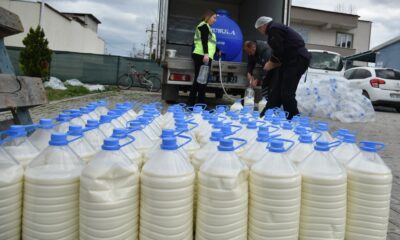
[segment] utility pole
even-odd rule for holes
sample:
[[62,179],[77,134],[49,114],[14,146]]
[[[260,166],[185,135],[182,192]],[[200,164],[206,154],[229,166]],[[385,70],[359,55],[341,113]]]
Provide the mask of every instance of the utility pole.
[[141,43],[141,44],[143,47],[143,59],[145,59],[146,53],[145,54],[145,49],[147,44],[145,43]]
[[145,33],[150,32],[149,47],[149,57],[150,57],[152,53],[153,41],[153,33],[157,32],[156,31],[155,29],[154,31],[154,23],[151,24],[151,29],[147,29],[146,31],[147,32]]

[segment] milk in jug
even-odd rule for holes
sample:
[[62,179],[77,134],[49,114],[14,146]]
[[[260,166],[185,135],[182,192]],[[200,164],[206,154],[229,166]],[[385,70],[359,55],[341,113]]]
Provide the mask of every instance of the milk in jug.
[[105,100],[99,100],[97,103],[96,113],[100,116],[102,115],[106,115],[109,110],[107,107],[108,106],[108,102]]
[[334,141],[333,137],[330,135],[329,130],[329,124],[325,122],[317,122],[316,125],[316,130],[320,132],[321,134],[321,135],[318,140],[321,141],[325,141],[330,142]]
[[193,197],[195,174],[194,169],[188,160],[182,159],[180,153],[176,150],[179,148],[175,137],[162,138],[162,143],[158,152],[151,155],[149,160],[144,164],[141,174],[140,227],[139,239],[168,240],[193,239]]
[[68,146],[67,135],[63,133],[53,133],[48,147],[28,165],[25,172],[23,212],[22,238],[27,240],[34,239],[46,240],[63,239],[68,239],[75,240],[79,238],[79,179],[84,163]]
[[101,147],[106,137],[103,132],[99,129],[99,122],[96,120],[91,119],[87,121],[85,131],[85,137],[97,152],[101,150]]
[[196,240],[205,240],[234,239],[247,240],[248,201],[248,177],[249,171],[245,163],[238,159],[234,151],[233,139],[221,139],[217,152],[201,165],[198,175],[198,192],[196,228]]
[[[256,240],[277,239],[298,240],[301,198],[301,175],[296,167],[285,155],[284,141],[277,139],[271,141],[268,147],[268,151],[264,148],[265,153],[262,159],[256,162],[251,166],[249,182],[250,187],[249,208],[249,239]],[[289,142],[293,147],[293,142]]]
[[139,204],[139,170],[137,165],[126,157],[120,149],[124,148],[119,144],[118,139],[112,138],[106,138],[102,146],[102,150],[83,168],[80,180],[80,209],[79,213],[80,227],[80,240],[87,240],[108,239],[117,240],[134,240],[138,239]]
[[249,168],[256,162],[260,161],[264,156],[266,151],[266,148],[269,142],[275,137],[279,136],[280,135],[275,135],[271,136],[269,131],[268,129],[266,130],[260,130],[258,131],[258,135],[255,142],[244,152],[239,156],[240,160],[241,160],[245,163],[246,163]]
[[234,102],[235,103],[231,105],[230,110],[234,112],[239,112],[242,108],[243,110],[243,105],[241,103],[241,99],[237,99],[239,100],[235,100]]
[[40,150],[41,151],[48,146],[48,142],[49,142],[54,125],[52,121],[52,119],[40,119],[39,124],[38,124],[36,129],[35,130],[28,138],[34,146]]
[[57,123],[54,127],[54,132],[60,132],[65,133],[67,132],[69,127],[70,115],[66,113],[60,113],[58,117],[55,119],[57,122]]
[[210,141],[199,149],[193,156],[192,159],[192,164],[195,169],[196,172],[200,170],[201,165],[212,155],[216,152],[218,151],[218,147],[220,139],[223,138],[223,133],[219,131],[213,131],[211,134]]
[[26,167],[35,157],[39,155],[40,151],[38,148],[33,145],[27,137],[26,126],[20,125],[11,125],[7,132],[7,137],[2,146],[6,151],[24,167]]
[[261,97],[263,98],[259,101],[258,106],[258,111],[262,111],[266,106],[267,105],[267,101],[266,97]]
[[332,153],[336,160],[342,164],[345,165],[352,159],[360,152],[360,150],[356,143],[356,138],[354,134],[347,133],[349,134],[346,134],[342,135],[341,140],[342,138],[342,144],[332,150]]
[[22,209],[23,179],[23,167],[11,156],[7,153],[1,145],[3,141],[0,141],[0,210],[1,214],[0,223],[0,240],[20,240]]
[[348,184],[347,213],[346,240],[362,239],[377,240],[385,240],[387,235],[387,231],[389,220],[390,204],[392,184],[392,173],[389,167],[386,165],[377,152],[383,149],[384,145],[382,143],[365,141],[360,143],[361,152],[357,154],[354,158],[347,163]]
[[303,133],[305,134],[301,134],[298,138],[298,142],[300,142],[294,146],[287,154],[287,158],[291,161],[296,165],[297,165],[306,159],[314,150],[314,142],[311,135],[307,133]]
[[97,151],[89,142],[84,134],[83,130],[81,126],[71,125],[70,124],[68,134],[69,138],[73,139],[69,144],[69,146],[79,157],[81,159],[86,163],[88,163],[93,157],[97,152]]
[[302,194],[301,207],[300,230],[299,240],[321,239],[319,240],[334,239],[343,240],[345,235],[347,187],[347,176],[345,170],[340,163],[337,162],[331,154],[330,149],[334,145],[323,141],[317,141],[313,152],[303,161],[297,166],[302,175]]
[[135,120],[131,122],[130,121],[130,126],[128,130],[128,134],[139,140],[132,143],[135,148],[142,154],[142,158],[144,162],[145,161],[147,160],[145,157],[148,153],[156,144],[143,130],[143,128],[142,124],[139,120]]
[[70,113],[71,120],[70,121],[70,125],[74,125],[85,126],[86,122],[81,118],[83,114],[82,113],[79,109],[71,109],[66,111]]

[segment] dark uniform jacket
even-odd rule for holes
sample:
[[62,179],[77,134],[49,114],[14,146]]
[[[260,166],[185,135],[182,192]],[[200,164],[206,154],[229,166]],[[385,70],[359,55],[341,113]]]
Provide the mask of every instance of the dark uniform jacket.
[[256,43],[256,50],[255,55],[251,56],[248,56],[247,72],[253,75],[253,71],[256,65],[256,64],[260,64],[263,68],[266,63],[271,57],[272,53],[272,51],[270,47],[266,41],[261,41],[257,40]]

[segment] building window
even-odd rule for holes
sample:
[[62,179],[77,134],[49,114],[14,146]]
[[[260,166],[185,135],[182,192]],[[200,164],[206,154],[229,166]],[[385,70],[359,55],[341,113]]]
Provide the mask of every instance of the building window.
[[352,48],[353,46],[353,34],[343,33],[337,33],[336,38],[336,45],[337,47],[348,48]]
[[293,29],[300,34],[306,44],[307,43],[309,42],[309,33],[308,29],[304,28],[305,27],[292,26]]

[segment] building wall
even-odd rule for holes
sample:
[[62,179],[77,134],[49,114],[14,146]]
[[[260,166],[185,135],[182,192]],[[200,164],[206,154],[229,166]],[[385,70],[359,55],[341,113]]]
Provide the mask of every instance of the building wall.
[[[49,42],[49,47],[54,50],[62,51],[66,51],[87,53],[104,54],[105,44],[103,40],[98,37],[96,32],[89,28],[86,28],[76,21],[72,21],[50,8],[45,7],[43,13],[42,26]],[[0,6],[8,10],[17,14],[20,18],[24,28],[24,32],[16,35],[5,38],[5,42],[6,46],[23,47],[22,40],[27,34],[30,27],[35,28],[39,24],[41,3],[18,1],[10,1],[0,1]]]
[[378,67],[382,67],[400,69],[400,58],[399,60],[400,52],[400,42],[398,42],[393,44],[379,50],[376,55],[376,66]]
[[370,44],[371,28],[372,22],[359,20],[361,21],[358,22],[358,27],[347,32],[354,34],[353,35],[353,47],[356,51],[356,53],[359,53],[367,51],[370,49]]

